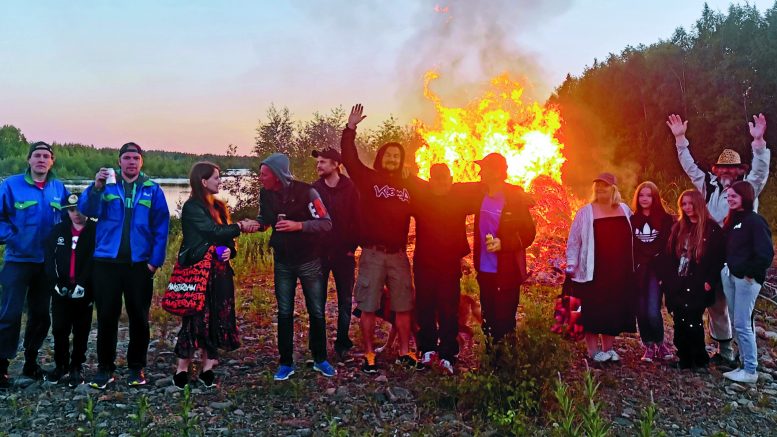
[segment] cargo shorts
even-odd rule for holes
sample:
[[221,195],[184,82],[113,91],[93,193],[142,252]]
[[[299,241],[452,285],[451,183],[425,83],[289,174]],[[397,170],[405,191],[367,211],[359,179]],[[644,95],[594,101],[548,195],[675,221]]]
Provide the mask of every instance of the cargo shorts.
[[410,265],[406,250],[390,253],[364,247],[359,260],[358,273],[355,289],[355,296],[358,308],[364,312],[374,313],[380,308],[382,292],[385,284],[389,288],[391,310],[397,312],[404,312],[413,310],[413,300]]

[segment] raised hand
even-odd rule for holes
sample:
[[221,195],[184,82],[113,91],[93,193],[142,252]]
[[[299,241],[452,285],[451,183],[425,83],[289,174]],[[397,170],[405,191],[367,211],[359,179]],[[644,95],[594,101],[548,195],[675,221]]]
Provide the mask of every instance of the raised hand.
[[681,137],[685,136],[688,121],[683,121],[681,117],[675,114],[670,114],[666,123],[675,137]]
[[95,180],[95,188],[100,189],[101,189],[105,186],[107,179],[110,175],[108,169],[106,168],[102,168],[96,173]]
[[754,122],[749,122],[749,130],[752,137],[754,141],[762,141],[764,136],[767,125],[765,116],[761,112],[757,115],[759,116],[753,115]]
[[349,115],[347,125],[351,129],[355,129],[358,124],[364,119],[366,118],[366,115],[363,115],[363,107],[361,104],[357,104],[353,106]]

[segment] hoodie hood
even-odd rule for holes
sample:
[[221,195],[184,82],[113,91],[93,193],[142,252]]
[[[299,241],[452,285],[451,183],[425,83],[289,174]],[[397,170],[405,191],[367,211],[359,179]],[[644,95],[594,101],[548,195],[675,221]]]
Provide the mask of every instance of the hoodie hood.
[[288,188],[293,180],[293,177],[290,171],[290,163],[288,157],[281,153],[273,153],[260,163],[263,165],[267,165],[274,174],[281,182],[284,188]]
[[[400,144],[395,142],[391,142],[385,144],[379,148],[376,154],[375,159],[373,163],[373,169],[376,171],[386,173],[399,173],[404,166],[405,160],[405,151],[404,147]],[[395,171],[389,172],[383,169],[382,164],[383,157],[388,147],[395,147],[399,148],[400,152],[400,162],[399,169]]]

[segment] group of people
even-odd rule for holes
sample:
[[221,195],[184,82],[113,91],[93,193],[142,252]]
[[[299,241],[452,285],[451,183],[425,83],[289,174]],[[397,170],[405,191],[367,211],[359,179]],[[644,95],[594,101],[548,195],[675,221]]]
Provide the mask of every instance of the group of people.
[[[567,248],[567,272],[574,284],[573,293],[582,300],[580,322],[583,326],[588,354],[596,362],[619,361],[620,357],[613,347],[613,340],[619,333],[639,331],[644,348],[642,361],[651,362],[658,359],[673,360],[673,351],[665,344],[662,311],[662,296],[674,322],[674,344],[677,350],[677,368],[703,371],[711,361],[705,346],[704,311],[708,312],[710,336],[719,346],[713,358],[714,364],[731,369],[723,375],[734,381],[752,383],[757,381],[757,352],[753,321],[755,302],[774,256],[771,232],[765,219],[757,214],[757,198],[767,181],[770,156],[764,138],[766,119],[761,113],[749,125],[752,141],[753,160],[752,169],[742,163],[738,152],[725,149],[710,173],[701,170],[690,154],[686,132],[688,122],[673,114],[666,122],[675,137],[679,162],[696,188],[682,192],[677,200],[678,219],[667,213],[657,185],[647,180],[637,186],[630,206],[621,200],[616,177],[608,172],[594,178],[592,200],[578,211],[571,227]],[[732,339],[738,344],[739,358],[734,354]]]
[[[354,345],[349,334],[354,299],[364,348],[363,372],[379,372],[374,339],[376,316],[390,318],[399,340],[397,364],[416,371],[433,365],[452,375],[458,353],[460,283],[463,257],[473,252],[488,351],[515,329],[520,287],[527,277],[526,250],[533,242],[536,229],[529,211],[534,203],[520,187],[507,183],[507,160],[494,152],[477,161],[481,182],[455,183],[446,164],[433,164],[428,182],[407,173],[404,147],[396,142],[380,147],[371,168],[360,160],[355,143],[357,125],[365,118],[362,105],[353,106],[342,134],[341,152],[331,148],[313,151],[319,179],[310,185],[292,177],[287,156],[276,152],[261,162],[258,217],[232,222],[228,206],[216,197],[221,188],[221,169],[210,161],[194,164],[189,175],[191,194],[181,210],[182,242],[176,263],[190,266],[211,253],[205,308],[198,314],[182,317],[175,350],[178,360],[172,383],[181,389],[190,383],[190,363],[198,350],[203,363],[196,378],[207,387],[214,386],[219,353],[240,347],[235,315],[234,273],[228,261],[236,256],[235,238],[244,233],[273,230],[269,243],[273,250],[279,364],[274,380],[285,380],[294,374],[294,308],[297,283],[301,284],[309,319],[309,344],[314,370],[329,378],[337,373],[329,362],[325,315],[328,280],[331,272],[337,291],[337,327],[333,350],[339,360],[347,360]],[[733,367],[736,359],[731,342],[736,337],[742,366],[725,374],[730,380],[756,382],[757,353],[752,318],[754,303],[774,254],[767,222],[756,213],[758,195],[767,181],[770,153],[763,138],[767,122],[761,114],[751,123],[753,167],[749,173],[736,152],[726,149],[710,173],[702,171],[691,158],[685,133],[687,123],[672,115],[667,123],[675,137],[680,162],[697,189],[684,191],[677,200],[678,220],[666,211],[657,185],[645,181],[637,187],[631,207],[622,202],[616,176],[604,172],[594,180],[592,201],[577,212],[570,231],[567,250],[567,273],[582,304],[581,319],[589,355],[597,362],[620,360],[612,344],[617,334],[639,330],[644,346],[643,362],[672,357],[665,342],[661,309],[662,295],[675,324],[674,342],[681,368],[703,369],[708,364],[702,316],[708,310],[711,335],[720,347],[714,360]],[[23,375],[52,382],[66,381],[72,387],[85,382],[83,370],[94,305],[97,316],[97,371],[88,384],[105,389],[115,378],[118,323],[124,304],[129,320],[128,385],[143,385],[150,334],[149,319],[154,274],[165,261],[170,215],[161,187],[142,173],[143,149],[131,142],[119,148],[118,169],[101,168],[83,194],[71,194],[52,172],[55,156],[50,145],[39,141],[30,146],[27,172],[7,178],[0,186],[0,244],[5,244],[5,262],[0,278],[0,388],[9,387],[8,365],[17,353],[23,307],[27,300]],[[45,372],[38,363],[38,353],[53,321],[55,369]],[[416,238],[412,272],[407,250],[410,217],[416,220]],[[475,214],[472,250],[466,235],[466,216]],[[412,335],[420,355],[409,348]],[[359,246],[358,271],[354,255]]]

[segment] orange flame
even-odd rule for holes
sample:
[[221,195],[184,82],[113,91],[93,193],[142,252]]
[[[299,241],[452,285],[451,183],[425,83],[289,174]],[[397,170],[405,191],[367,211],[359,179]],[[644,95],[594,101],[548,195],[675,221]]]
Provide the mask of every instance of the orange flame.
[[428,71],[425,76],[424,92],[426,97],[434,103],[438,117],[436,128],[430,128],[414,119],[416,129],[426,143],[415,154],[420,178],[428,179],[430,166],[435,163],[445,163],[450,167],[454,181],[478,181],[478,166],[472,162],[494,152],[502,154],[508,162],[508,181],[522,186],[528,190],[535,179],[542,174],[548,176],[559,184],[561,180],[561,167],[565,160],[562,153],[563,145],[554,136],[560,125],[560,114],[555,108],[542,106],[535,102],[527,105],[522,102],[523,87],[506,74],[492,78],[489,88],[481,98],[461,107],[445,107],[439,97],[430,90],[430,83],[439,76],[435,71]]

